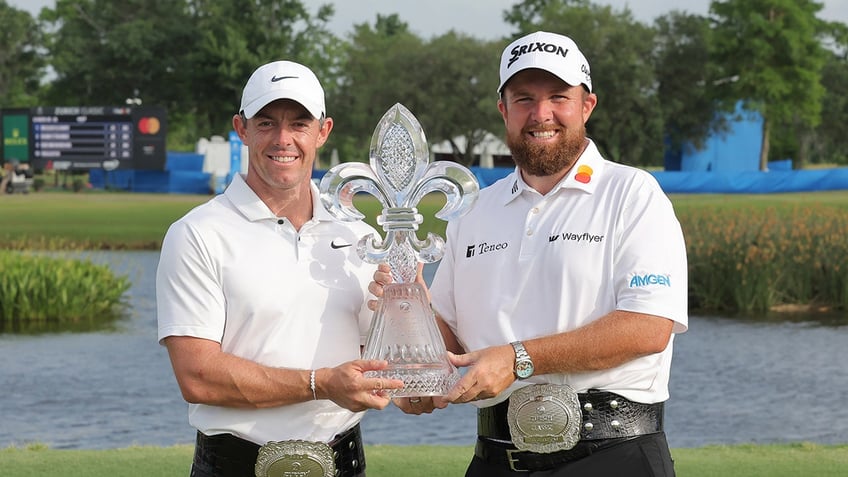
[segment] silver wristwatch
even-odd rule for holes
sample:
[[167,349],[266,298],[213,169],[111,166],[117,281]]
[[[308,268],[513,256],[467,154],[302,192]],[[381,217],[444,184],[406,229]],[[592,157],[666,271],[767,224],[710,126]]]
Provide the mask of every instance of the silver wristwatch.
[[534,365],[523,344],[519,340],[511,343],[512,346],[515,352],[514,373],[517,379],[526,379],[533,375],[534,371]]

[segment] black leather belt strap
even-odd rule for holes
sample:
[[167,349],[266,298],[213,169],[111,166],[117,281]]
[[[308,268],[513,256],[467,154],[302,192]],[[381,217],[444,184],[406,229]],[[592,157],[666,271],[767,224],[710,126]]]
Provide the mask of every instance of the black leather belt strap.
[[517,450],[512,444],[507,417],[509,401],[478,410],[478,440],[475,449],[475,455],[493,465],[503,465],[515,471],[536,471],[550,469],[583,458],[600,449],[643,435],[663,431],[663,403],[645,404],[632,401],[614,393],[590,389],[588,393],[578,393],[582,414],[580,441],[571,449],[544,454]]
[[[242,439],[230,434],[222,434],[211,436],[198,432],[195,453],[195,465],[201,465],[210,470],[215,476],[244,475],[253,476],[257,457],[260,446],[252,442]],[[364,473],[365,465],[365,458],[361,435],[359,424],[338,436],[328,444],[332,448],[338,477],[354,477]]]
[[[586,393],[579,393],[578,396],[582,412],[582,420],[580,440],[591,440],[638,436],[663,431],[663,403],[645,404],[629,400],[615,393],[595,390],[590,390]],[[499,440],[511,440],[507,418],[509,400],[494,406],[478,409],[478,435]]]

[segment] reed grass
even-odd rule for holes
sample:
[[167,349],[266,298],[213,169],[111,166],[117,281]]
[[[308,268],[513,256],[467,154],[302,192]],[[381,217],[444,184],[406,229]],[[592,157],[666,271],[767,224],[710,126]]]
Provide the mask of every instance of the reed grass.
[[804,204],[780,207],[765,207],[743,206],[727,209],[702,208],[679,214],[686,239],[689,264],[690,308],[726,312],[763,313],[783,305],[802,304],[842,310],[848,308],[848,241],[845,236],[848,231],[848,212],[836,206]]
[[106,322],[120,316],[127,306],[123,296],[130,286],[130,280],[124,276],[116,276],[107,265],[97,265],[87,260],[72,259],[11,251],[0,251],[0,330],[5,329],[29,331],[61,323],[73,323],[87,325]]

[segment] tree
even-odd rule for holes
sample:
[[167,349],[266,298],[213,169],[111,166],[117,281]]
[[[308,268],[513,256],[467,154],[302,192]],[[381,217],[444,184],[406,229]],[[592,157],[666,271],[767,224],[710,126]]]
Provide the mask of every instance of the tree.
[[7,107],[14,107],[35,106],[37,102],[36,98],[41,87],[40,81],[43,76],[45,67],[45,61],[40,50],[43,45],[43,39],[41,31],[36,22],[28,12],[11,7],[5,0],[0,0],[0,25],[4,25],[0,32],[0,105]]
[[313,18],[299,0],[258,0],[247,2],[236,0],[127,0],[120,2],[108,0],[57,0],[55,8],[42,11],[43,20],[53,28],[48,45],[51,62],[56,72],[49,99],[52,104],[110,105],[123,104],[127,98],[140,98],[145,105],[163,106],[168,110],[170,123],[169,146],[192,147],[197,138],[217,134],[226,135],[231,129],[231,117],[237,112],[243,87],[252,71],[261,64],[280,59],[299,61],[311,67],[328,88],[332,88],[338,41],[326,28],[327,19],[332,15],[332,7],[322,6]]
[[826,91],[822,109],[822,121],[815,131],[810,140],[811,146],[811,162],[848,164],[848,137],[845,133],[845,124],[848,124],[848,26],[836,23],[828,23],[826,27],[826,37],[833,51],[828,52],[828,58],[822,71],[822,84]]
[[[373,27],[367,24],[356,25],[346,54],[339,94],[333,101],[342,120],[337,122],[332,145],[343,150],[345,160],[367,161],[371,137],[380,118],[394,103],[401,103],[413,113],[422,125],[429,143],[450,140],[454,150],[454,161],[470,166],[474,159],[472,151],[488,132],[502,130],[502,122],[496,108],[497,66],[501,43],[481,41],[452,31],[426,42],[409,31],[408,26],[395,14],[387,16],[378,15]],[[465,147],[459,147],[457,142],[465,142]],[[464,141],[454,141],[458,137],[463,137]]]
[[189,84],[185,69],[186,54],[193,48],[194,35],[184,2],[165,0],[127,0],[119,3],[106,0],[58,0],[54,9],[44,9],[40,17],[54,29],[48,36],[48,49],[51,62],[56,75],[47,98],[49,103],[55,105],[103,105],[124,104],[128,98],[139,98],[146,104],[173,108],[185,97]]
[[411,53],[415,59],[416,71],[409,79],[414,85],[409,102],[423,126],[430,143],[449,141],[453,152],[453,161],[470,167],[474,161],[474,148],[481,143],[487,133],[500,133],[503,129],[503,121],[497,109],[497,68],[503,43],[478,40],[452,31],[430,40],[422,49]]
[[356,25],[343,54],[342,72],[336,91],[328,101],[328,109],[335,111],[329,114],[337,119],[334,130],[325,149],[338,148],[343,161],[367,162],[371,138],[378,121],[393,104],[400,102],[418,116],[421,112],[408,101],[413,95],[415,84],[409,80],[421,71],[413,56],[424,46],[422,40],[410,32],[407,24],[401,21],[396,13],[388,16],[378,15],[373,27],[366,23]]
[[506,13],[505,19],[517,28],[517,35],[537,30],[543,30],[565,34],[576,42],[590,63],[594,91],[598,96],[598,105],[587,125],[587,132],[605,156],[619,162],[638,165],[660,165],[663,158],[663,117],[657,94],[657,83],[652,64],[653,42],[653,29],[634,20],[629,9],[615,13],[610,7],[597,6],[586,0],[525,0]]
[[709,20],[705,17],[674,11],[655,20],[656,31],[654,57],[654,65],[667,145],[674,151],[681,150],[688,142],[700,150],[710,133],[723,130],[726,123],[716,111],[716,89],[720,89],[729,80],[719,77],[720,73],[712,66],[709,56],[710,28]]
[[822,5],[810,0],[727,0],[712,2],[710,9],[714,33],[712,61],[723,66],[726,76],[737,79],[727,85],[727,94],[724,98],[724,105],[728,110],[740,100],[747,110],[758,111],[763,117],[763,136],[760,157],[760,170],[767,170],[772,125],[793,124],[799,129],[816,127],[820,121],[824,89],[821,84],[821,74],[826,58],[825,51],[818,38],[824,25],[816,16]]
[[220,134],[231,130],[231,117],[238,109],[243,88],[250,75],[259,65],[278,60],[289,60],[301,63],[313,70],[329,95],[335,87],[334,76],[338,73],[339,39],[329,31],[327,24],[333,13],[332,5],[319,6],[313,17],[300,0],[256,0],[249,2],[238,0],[188,0],[191,19],[198,36],[196,48],[190,56],[188,65],[193,69],[192,112],[202,127]]

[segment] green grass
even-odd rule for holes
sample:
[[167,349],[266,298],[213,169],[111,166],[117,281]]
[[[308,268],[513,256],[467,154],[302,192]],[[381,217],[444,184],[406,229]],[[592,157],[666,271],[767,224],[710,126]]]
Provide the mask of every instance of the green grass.
[[[206,195],[116,193],[91,191],[78,193],[60,192],[42,192],[23,195],[0,195],[0,249],[68,250],[72,249],[158,249],[168,228],[172,223],[191,209],[211,199]],[[446,223],[432,216],[444,203],[444,198],[435,196],[425,198],[420,207],[426,219],[419,232],[419,237],[424,237],[431,230],[443,236]],[[378,202],[360,194],[355,202],[374,227],[382,207]]]
[[[55,450],[36,445],[26,448],[14,448],[0,449],[0,463],[4,477],[34,477],[60,475],[64,477],[184,477],[188,475],[194,447],[185,445],[164,448],[152,447],[137,447],[103,450]],[[688,449],[672,449],[677,477],[792,477],[803,476],[832,477],[843,476],[848,468],[848,445],[828,446],[803,443],[799,444],[716,446]],[[368,477],[425,477],[462,476],[473,452],[472,446],[392,446],[366,446]]]
[[210,196],[196,195],[110,193],[81,193],[42,192],[23,195],[10,195],[0,196],[0,248],[54,249],[103,248],[158,249],[169,225],[192,208],[208,200]]
[[832,206],[848,210],[848,191],[825,191],[821,192],[787,193],[777,194],[675,194],[670,197],[678,214],[685,213],[690,210],[707,208],[718,209],[745,209],[753,207],[755,209],[765,209],[770,207],[781,208],[803,205],[815,205]]
[[[169,225],[192,208],[211,199],[206,195],[121,193],[89,191],[80,193],[60,192],[43,192],[24,195],[0,195],[0,249],[158,249]],[[848,209],[848,191],[783,194],[714,194],[676,195],[670,196],[679,216],[700,209],[786,208],[800,205],[824,205]],[[429,231],[444,236],[445,223],[432,216],[444,203],[443,195],[431,194],[418,207],[426,219],[418,233],[421,238]],[[364,195],[355,202],[373,226],[382,206],[368,196]]]

